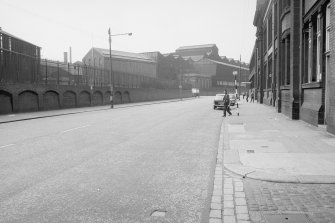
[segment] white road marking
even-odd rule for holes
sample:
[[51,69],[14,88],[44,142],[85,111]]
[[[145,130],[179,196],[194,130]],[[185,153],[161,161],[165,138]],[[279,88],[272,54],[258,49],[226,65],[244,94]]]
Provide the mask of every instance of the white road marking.
[[7,144],[9,145],[0,146],[0,150],[2,148],[11,147],[9,146],[14,146],[16,144]]
[[76,130],[80,129],[91,126],[89,125],[84,125],[86,126],[82,126],[70,129],[64,131],[61,133],[64,133]]

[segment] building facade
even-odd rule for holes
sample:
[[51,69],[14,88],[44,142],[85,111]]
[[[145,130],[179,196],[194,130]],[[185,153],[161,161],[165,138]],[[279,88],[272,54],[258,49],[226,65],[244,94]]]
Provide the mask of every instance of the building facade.
[[[112,66],[113,72],[126,75],[136,75],[145,76],[153,78],[157,78],[157,64],[155,60],[148,56],[143,54],[136,53],[132,53],[112,50],[111,55],[112,53]],[[110,53],[108,49],[96,48],[91,48],[82,60],[86,65],[101,68],[107,70],[111,70],[110,57]]]
[[187,74],[193,78],[186,78],[194,82],[196,79],[201,82],[208,88],[228,89],[229,90],[234,89],[235,83],[235,78],[233,74],[234,70],[239,74],[235,77],[239,85],[239,89],[242,91],[246,91],[246,85],[242,83],[248,82],[249,69],[249,65],[243,62],[232,59],[229,59],[223,56],[220,56],[217,46],[214,44],[207,44],[203,45],[185,46],[180,47],[172,54],[176,57],[182,58],[190,64]]
[[333,49],[331,44],[334,37],[332,34],[332,5],[333,0],[258,0],[253,24],[257,27],[257,38],[250,61],[250,67],[249,79],[251,86],[255,89],[258,102],[276,107],[277,111],[282,113],[293,119],[300,119],[314,125],[327,125],[327,130],[334,133],[335,132],[334,107],[333,107],[335,95],[331,89],[334,72],[332,65],[332,53]]
[[0,28],[0,83],[34,83],[39,81],[39,74],[40,54],[41,48],[35,45],[13,35],[5,31]]

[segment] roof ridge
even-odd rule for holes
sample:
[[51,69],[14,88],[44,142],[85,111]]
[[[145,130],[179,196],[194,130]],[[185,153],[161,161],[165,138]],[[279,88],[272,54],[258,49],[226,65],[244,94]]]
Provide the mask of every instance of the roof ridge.
[[[123,51],[115,50],[111,50],[113,58],[114,57],[126,58],[133,59],[139,59],[152,62],[155,62],[155,60],[148,56],[142,53],[136,53]],[[94,47],[92,48],[98,51],[103,55],[101,56],[109,56],[109,49],[107,49]]]

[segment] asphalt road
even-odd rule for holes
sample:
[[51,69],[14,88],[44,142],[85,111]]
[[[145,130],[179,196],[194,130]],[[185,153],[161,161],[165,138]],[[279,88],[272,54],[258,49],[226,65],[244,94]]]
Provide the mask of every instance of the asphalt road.
[[[222,111],[213,111],[211,97],[192,100],[93,112],[8,123],[0,125],[0,222],[154,222],[187,222],[192,223],[208,221],[209,204],[213,179],[216,155],[222,117]],[[150,216],[156,210],[160,210],[158,214],[163,216]]]

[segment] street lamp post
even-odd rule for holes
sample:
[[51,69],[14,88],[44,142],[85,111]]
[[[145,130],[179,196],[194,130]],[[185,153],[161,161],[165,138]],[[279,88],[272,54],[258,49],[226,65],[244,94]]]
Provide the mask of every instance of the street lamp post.
[[235,95],[237,99],[237,93],[238,95],[237,90],[237,82],[236,77],[238,73],[237,71],[233,71],[234,78],[235,82]]
[[111,31],[109,27],[108,31],[109,39],[109,50],[110,68],[110,88],[111,94],[110,98],[111,108],[114,108],[114,77],[112,64],[112,60],[111,43],[111,37],[113,36],[117,36],[126,35],[130,36],[133,34],[131,33],[113,34],[112,36]]
[[240,54],[239,68],[239,94],[238,92],[239,97],[238,97],[240,100],[241,88],[241,56]]

